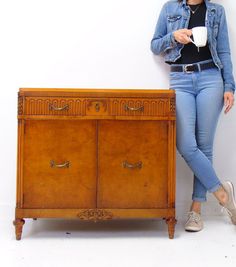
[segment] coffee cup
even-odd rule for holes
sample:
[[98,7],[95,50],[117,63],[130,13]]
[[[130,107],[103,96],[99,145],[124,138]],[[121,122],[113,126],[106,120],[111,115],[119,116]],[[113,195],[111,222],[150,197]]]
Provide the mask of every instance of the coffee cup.
[[195,43],[195,46],[199,48],[199,47],[203,47],[206,46],[207,40],[207,27],[203,26],[200,26],[192,28],[192,31],[193,41],[190,36],[190,40],[194,45]]

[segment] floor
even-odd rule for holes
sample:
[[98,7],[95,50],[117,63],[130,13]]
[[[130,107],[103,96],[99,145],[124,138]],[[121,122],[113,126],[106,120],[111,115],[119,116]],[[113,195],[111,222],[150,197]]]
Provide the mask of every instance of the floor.
[[203,216],[204,224],[204,229],[196,233],[191,233],[184,231],[184,220],[177,217],[178,221],[175,232],[175,238],[171,240],[168,238],[166,222],[161,219],[141,220],[120,220],[97,222],[98,223],[72,220],[52,219],[39,219],[36,221],[27,218],[23,230],[22,241],[15,241],[14,230],[12,222],[14,214],[14,207],[0,207],[1,213],[5,215],[0,217],[0,227],[1,231],[0,244],[1,249],[0,266],[8,267],[20,267],[37,266],[44,267],[53,266],[57,267],[64,266],[79,266],[88,267],[92,266],[113,267],[124,267],[128,266],[143,267],[170,266],[189,266],[193,267],[218,266],[236,266],[236,226],[231,224],[230,220],[226,215],[218,216]]

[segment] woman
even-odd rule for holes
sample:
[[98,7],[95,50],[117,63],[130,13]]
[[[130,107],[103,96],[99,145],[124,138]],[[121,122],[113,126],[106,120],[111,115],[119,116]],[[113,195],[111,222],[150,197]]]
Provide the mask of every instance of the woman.
[[[213,3],[208,0],[173,0],[165,3],[160,13],[153,38],[151,42],[151,49],[154,54],[164,53],[166,63],[170,64],[170,88],[175,90],[176,96],[176,145],[179,152],[194,173],[192,204],[188,213],[188,218],[185,224],[185,230],[195,232],[203,229],[203,222],[201,216],[201,204],[206,201],[206,195],[207,191],[214,195],[224,210],[226,210],[231,219],[232,223],[236,225],[236,204],[233,185],[230,181],[220,181],[213,168],[212,160],[213,154],[213,141],[219,116],[225,103],[225,114],[229,112],[234,103],[235,82],[232,72],[232,66],[226,18],[224,9],[221,5]],[[192,28],[199,26],[206,26],[208,34],[206,46],[198,48],[191,42]]]

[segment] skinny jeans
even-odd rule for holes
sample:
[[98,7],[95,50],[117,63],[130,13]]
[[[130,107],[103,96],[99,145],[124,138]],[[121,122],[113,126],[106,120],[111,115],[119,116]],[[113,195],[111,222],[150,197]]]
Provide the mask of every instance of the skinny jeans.
[[[192,171],[193,173],[193,187],[192,200],[202,202],[207,200],[206,196],[207,191],[211,193],[216,191],[222,184],[213,167],[213,146],[215,133],[219,117],[224,105],[224,86],[221,72],[217,67],[192,73],[180,72],[170,72],[170,88],[175,90],[176,96],[176,146],[178,151]],[[207,60],[202,62],[209,62],[213,60]]]

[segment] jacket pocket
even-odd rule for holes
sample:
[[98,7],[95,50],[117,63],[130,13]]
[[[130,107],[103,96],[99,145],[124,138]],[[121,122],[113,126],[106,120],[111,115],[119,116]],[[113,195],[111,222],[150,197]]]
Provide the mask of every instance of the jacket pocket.
[[180,24],[182,16],[183,15],[171,15],[167,16],[167,18],[169,31],[171,31],[179,29]]
[[167,16],[168,22],[174,22],[178,20],[183,16],[179,15],[173,15],[171,16]]

